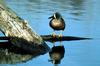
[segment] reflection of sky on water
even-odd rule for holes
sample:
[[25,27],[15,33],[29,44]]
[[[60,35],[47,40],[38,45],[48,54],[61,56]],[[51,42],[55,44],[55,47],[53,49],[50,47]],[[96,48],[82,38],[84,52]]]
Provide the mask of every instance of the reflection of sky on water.
[[[65,47],[66,53],[65,51],[65,56],[60,65],[58,66],[99,66],[100,64],[100,55],[99,51],[100,46],[99,44],[100,42],[98,38],[99,38],[100,34],[100,29],[98,29],[100,24],[99,14],[100,10],[100,4],[99,0],[95,1],[96,0],[90,1],[92,0],[85,1],[87,0],[5,0],[12,9],[20,16],[24,19],[28,20],[30,25],[38,32],[36,33],[43,34],[48,34],[52,33],[52,29],[49,26],[49,21],[48,17],[52,15],[54,12],[55,11],[59,11],[62,15],[66,22],[66,28],[63,34],[66,35],[79,36],[86,37],[90,37],[94,38],[93,40],[75,41],[67,42],[63,42],[63,43]],[[42,65],[53,66],[52,64],[47,61],[49,59],[48,54],[44,54],[46,55],[41,56],[23,64],[19,64],[13,65],[11,66],[29,66],[33,65],[38,66]],[[52,46],[51,43],[49,43],[47,44],[51,47]],[[59,45],[58,41],[56,44]],[[8,65],[6,66],[10,66],[12,65]]]

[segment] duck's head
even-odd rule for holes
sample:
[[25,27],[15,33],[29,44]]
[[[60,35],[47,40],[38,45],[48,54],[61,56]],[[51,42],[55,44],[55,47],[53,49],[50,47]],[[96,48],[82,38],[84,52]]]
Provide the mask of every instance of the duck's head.
[[53,14],[54,15],[48,18],[50,19],[58,19],[62,18],[61,14],[58,12],[57,12]]

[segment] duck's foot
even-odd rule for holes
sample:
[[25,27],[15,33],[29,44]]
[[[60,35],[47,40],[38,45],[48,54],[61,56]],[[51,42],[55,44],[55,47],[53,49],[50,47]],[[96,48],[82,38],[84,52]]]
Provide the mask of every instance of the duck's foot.
[[56,33],[51,34],[52,37],[55,38],[56,37]]
[[62,38],[63,37],[61,33],[60,35],[57,36],[60,38]]

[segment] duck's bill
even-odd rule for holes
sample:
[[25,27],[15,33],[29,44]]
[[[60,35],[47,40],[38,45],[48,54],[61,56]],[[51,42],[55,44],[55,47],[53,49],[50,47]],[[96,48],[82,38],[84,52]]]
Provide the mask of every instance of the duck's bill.
[[52,16],[47,19],[49,19],[53,18],[53,16]]

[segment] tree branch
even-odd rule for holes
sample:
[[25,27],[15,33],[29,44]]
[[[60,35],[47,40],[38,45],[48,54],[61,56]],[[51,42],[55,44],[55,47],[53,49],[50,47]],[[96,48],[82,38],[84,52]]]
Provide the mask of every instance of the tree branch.
[[[64,36],[60,37],[57,35],[56,34],[54,38],[52,35],[41,35],[42,39],[45,41],[52,42],[53,41],[57,42],[58,41],[69,41],[82,40],[89,40],[93,38],[91,38],[80,37],[70,36]],[[0,37],[0,40],[10,40],[12,38],[8,37]],[[1,43],[1,42],[0,41],[0,43]],[[2,41],[2,43],[3,43],[3,42]]]
[[50,41],[48,42],[57,41],[55,42],[60,41],[68,41],[81,40],[88,40],[93,38],[87,38],[81,37],[69,36],[64,36],[60,37],[57,35],[54,36],[54,37],[51,35],[41,35],[41,37],[42,37],[44,41]]

